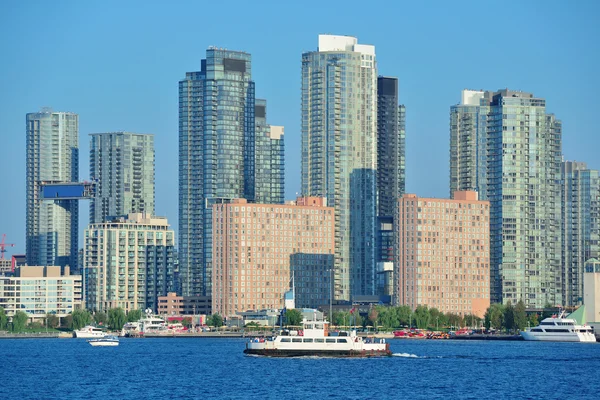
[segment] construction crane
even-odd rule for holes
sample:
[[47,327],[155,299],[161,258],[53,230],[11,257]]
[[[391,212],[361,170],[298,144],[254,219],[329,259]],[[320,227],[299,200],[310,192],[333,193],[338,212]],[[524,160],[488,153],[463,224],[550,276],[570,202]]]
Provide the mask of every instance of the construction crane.
[[0,243],[0,259],[6,259],[4,258],[4,254],[6,251],[6,247],[14,247],[15,245],[16,244],[6,243],[5,242],[6,233],[2,235],[2,240]]

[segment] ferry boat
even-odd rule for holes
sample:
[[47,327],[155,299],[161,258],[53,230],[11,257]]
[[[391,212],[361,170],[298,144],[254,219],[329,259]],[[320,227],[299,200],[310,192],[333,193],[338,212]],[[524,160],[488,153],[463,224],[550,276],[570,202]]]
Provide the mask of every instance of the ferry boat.
[[100,328],[90,325],[88,325],[78,330],[74,330],[73,335],[76,338],[83,338],[87,339],[96,338],[101,338],[105,336],[106,334],[102,328]]
[[528,341],[546,341],[569,342],[596,342],[596,338],[593,331],[593,328],[585,324],[579,326],[576,320],[565,315],[564,310],[557,315],[544,319],[537,327],[531,328],[521,332],[521,336]]
[[102,338],[89,340],[88,339],[88,343],[92,346],[96,347],[101,346],[99,347],[112,346],[118,346],[119,344],[119,340],[117,336],[111,335],[107,335]]
[[328,327],[329,323],[325,321],[312,321],[302,320],[302,331],[282,331],[280,335],[266,338],[256,338],[247,343],[244,354],[278,357],[318,356],[335,357],[370,357],[391,356],[389,343],[385,343],[385,339],[365,338],[357,336],[355,330],[338,332],[329,332]]

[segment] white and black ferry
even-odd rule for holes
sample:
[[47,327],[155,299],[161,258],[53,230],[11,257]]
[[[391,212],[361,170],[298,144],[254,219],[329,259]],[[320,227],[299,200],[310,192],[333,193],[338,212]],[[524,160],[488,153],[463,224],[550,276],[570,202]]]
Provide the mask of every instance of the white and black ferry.
[[284,331],[276,336],[264,338],[254,338],[247,343],[244,353],[255,355],[278,357],[321,356],[332,357],[378,357],[391,355],[390,346],[384,339],[370,338],[364,338],[357,336],[356,331],[329,332],[328,321],[310,321],[304,320],[302,324],[302,330],[296,331]]

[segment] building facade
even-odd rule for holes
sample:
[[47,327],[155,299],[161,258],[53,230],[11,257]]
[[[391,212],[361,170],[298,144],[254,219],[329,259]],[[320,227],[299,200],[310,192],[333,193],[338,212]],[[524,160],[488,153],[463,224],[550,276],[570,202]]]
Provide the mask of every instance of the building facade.
[[[280,151],[277,156],[269,159],[273,166],[280,168],[274,160],[283,160],[283,130],[269,128],[269,141],[263,140],[267,130],[266,121],[262,120],[259,130],[261,140],[257,140],[256,125],[255,83],[251,78],[251,57],[248,53],[215,48],[209,48],[201,65],[201,71],[187,73],[185,79],[179,82],[179,259],[181,271],[182,291],[184,295],[211,295],[213,261],[212,256],[212,206],[217,203],[226,203],[237,197],[255,201],[257,186],[256,172],[265,170],[261,163],[268,151]],[[271,181],[283,185],[282,178],[278,181],[277,175],[279,170],[273,172]],[[258,187],[259,193],[263,193],[264,188],[262,180]]]
[[145,213],[155,215],[155,166],[154,135],[125,132],[103,133],[91,134],[90,147],[90,177],[95,183],[95,192],[90,204],[90,223],[100,223],[111,217],[125,216],[131,213]]
[[[600,260],[593,258],[586,261],[584,269],[583,298],[583,303],[586,308],[586,320],[589,322],[593,322],[600,323]],[[596,330],[598,324],[594,324]]]
[[50,109],[43,109],[39,112],[26,114],[26,246],[27,264],[32,265],[77,267],[78,235],[78,200],[41,200],[41,186],[43,182],[54,183],[70,183],[78,181],[78,114],[66,112],[54,112]]
[[357,38],[345,36],[319,35],[318,51],[303,53],[302,58],[302,163],[301,177],[303,196],[326,197],[328,205],[336,209],[335,229],[336,241],[335,246],[334,293],[335,299],[350,300],[353,295],[372,294],[376,291],[375,242],[377,195],[377,68],[374,46],[358,44]]
[[[65,317],[74,310],[82,308],[82,280],[80,275],[70,275],[70,268],[57,266],[23,266],[15,269],[15,276],[7,277],[0,277],[0,307],[4,308],[7,316],[14,316],[17,310],[25,312],[32,321],[44,319],[49,312],[59,317]],[[64,272],[60,273],[62,268]]]
[[279,308],[283,308],[284,294],[294,285],[297,306],[307,303],[322,304],[324,298],[327,302],[331,295],[329,275],[333,265],[334,239],[334,208],[326,207],[323,199],[311,198],[301,198],[294,204],[251,204],[242,198],[228,204],[215,204],[213,222],[214,231],[213,250],[214,258],[213,311],[225,316],[230,316],[242,311]]
[[472,314],[482,318],[490,303],[490,202],[478,200],[477,193],[473,191],[459,191],[454,193],[454,199],[421,198],[411,194],[406,194],[399,200],[398,237],[396,260],[396,303],[407,305],[414,309],[419,305],[425,305],[445,313]]
[[592,258],[596,259],[600,257],[600,180],[599,171],[588,169],[586,163],[566,161],[562,163],[562,262],[563,274],[562,278],[564,301],[564,306],[576,306],[583,303],[583,278],[585,263]]
[[378,216],[393,217],[396,210],[397,200],[405,193],[405,105],[399,105],[398,79],[393,77],[384,77],[380,76],[377,80],[377,164]]
[[491,207],[491,286],[492,302],[517,302],[522,299],[528,308],[540,308],[547,304],[562,304],[561,241],[561,217],[560,176],[562,143],[561,138],[561,122],[552,114],[547,114],[545,100],[528,93],[505,89],[495,92],[463,91],[461,105],[451,107],[450,147],[450,190],[476,190],[482,200],[489,200]]
[[118,218],[112,221],[89,225],[85,232],[84,263],[84,271],[86,291],[86,308],[95,311],[103,311],[119,307],[127,311],[150,308],[156,313],[158,306],[158,297],[174,291],[175,284],[174,255],[175,242],[174,233],[170,228],[167,219],[163,217],[152,217],[139,213],[132,213],[126,218]]

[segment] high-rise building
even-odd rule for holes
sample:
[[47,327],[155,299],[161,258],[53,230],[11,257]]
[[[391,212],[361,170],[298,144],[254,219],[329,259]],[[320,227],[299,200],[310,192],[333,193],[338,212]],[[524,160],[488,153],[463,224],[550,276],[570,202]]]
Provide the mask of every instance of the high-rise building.
[[250,156],[247,164],[249,168],[246,178],[249,199],[254,199],[255,203],[272,204],[282,204],[284,200],[284,126],[272,126],[267,123],[267,115],[266,100],[255,99],[255,132],[254,140],[249,140],[248,146],[250,150],[246,153]]
[[301,177],[303,196],[326,197],[328,205],[335,208],[335,260],[334,277],[335,299],[350,300],[353,295],[372,295],[376,293],[375,243],[377,196],[376,190],[377,170],[377,68],[374,46],[358,44],[357,38],[345,36],[319,35],[318,51],[303,53],[302,58],[302,165]]
[[405,304],[414,309],[419,305],[426,305],[431,308],[436,308],[444,313],[471,314],[482,317],[490,303],[490,206],[488,201],[479,201],[475,191],[457,191],[452,199],[420,198],[413,194],[405,194],[399,201],[399,207],[397,228],[399,241],[396,256],[397,274],[396,295],[398,304]]
[[175,287],[174,254],[175,243],[173,230],[170,229],[167,219],[163,217],[153,217],[140,213],[132,213],[126,218],[122,217],[100,223],[90,224],[85,231],[84,264],[84,272],[86,303],[86,308],[97,311],[120,307],[126,311],[150,308],[156,313],[158,306],[158,297],[174,291]]
[[566,161],[562,163],[562,260],[563,274],[562,281],[565,306],[576,306],[582,304],[583,298],[583,283],[585,263],[592,258],[596,259],[600,257],[600,182],[599,171],[588,169],[586,163]]
[[151,215],[155,215],[155,200],[154,139],[153,135],[124,132],[103,133],[91,134],[90,149],[90,177],[95,183],[95,193],[90,205],[90,223],[102,223],[109,217],[125,216],[131,213],[147,213]]
[[399,105],[398,86],[398,79],[393,77],[383,77],[379,76],[377,82],[377,166],[378,216],[393,217],[396,210],[397,200],[405,193],[405,105]]
[[[201,64],[201,71],[187,73],[185,79],[179,82],[179,254],[182,291],[184,296],[196,295],[209,296],[212,291],[212,205],[219,203],[227,203],[233,199],[244,198],[251,202],[256,201],[256,197],[266,196],[264,181],[256,177],[266,170],[261,164],[267,157],[267,152],[271,152],[270,164],[276,168],[271,174],[270,181],[274,192],[268,195],[281,199],[283,180],[282,174],[283,152],[282,128],[267,127],[264,115],[266,111],[264,102],[258,102],[260,139],[257,139],[255,84],[251,77],[251,57],[249,53],[209,47]],[[269,142],[263,139],[268,130]]]
[[334,234],[334,210],[330,207],[326,207],[323,198],[301,198],[294,204],[250,204],[244,199],[238,199],[228,204],[215,204],[213,216],[213,255],[214,265],[212,298],[213,311],[225,316],[230,316],[241,311],[280,308],[284,307],[284,294],[294,285],[296,301],[296,307],[315,307],[328,302],[331,295],[330,275],[333,264]]
[[26,119],[26,227],[26,251],[28,265],[51,266],[70,266],[76,269],[77,263],[78,239],[78,200],[41,200],[41,183],[70,183],[78,181],[78,114],[66,112],[54,112],[46,107],[39,112],[27,114]]
[[481,200],[489,200],[491,205],[491,284],[492,302],[517,302],[522,299],[528,307],[542,307],[546,304],[562,304],[561,265],[561,205],[560,190],[561,140],[561,122],[552,114],[547,114],[545,99],[535,98],[532,94],[505,89],[495,92],[463,91],[461,104],[451,107],[450,146],[450,190],[478,190]]

